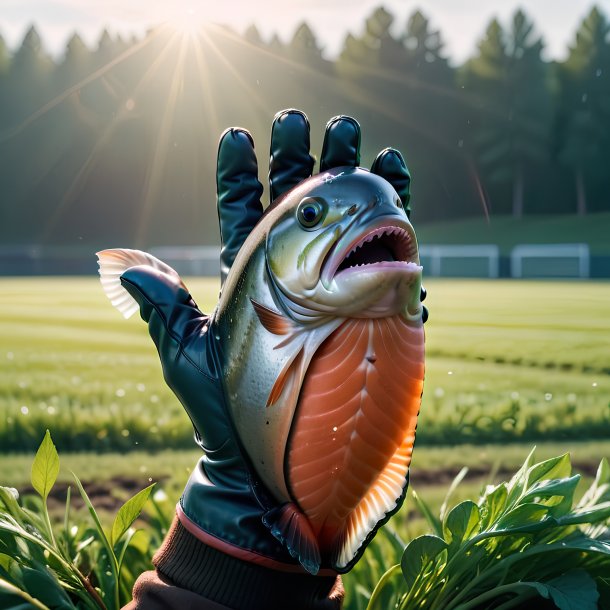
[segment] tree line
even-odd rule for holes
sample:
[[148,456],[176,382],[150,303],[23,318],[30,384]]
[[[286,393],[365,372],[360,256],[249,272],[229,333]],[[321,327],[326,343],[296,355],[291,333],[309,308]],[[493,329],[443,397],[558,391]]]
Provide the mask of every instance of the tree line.
[[337,59],[326,58],[313,30],[303,22],[287,44],[277,36],[265,41],[253,25],[242,34],[223,26],[206,26],[194,35],[181,34],[164,25],[150,30],[143,39],[125,39],[103,32],[95,49],[88,48],[77,33],[71,37],[60,60],[50,58],[35,27],[30,28],[18,49],[11,51],[0,36],[0,236],[3,244],[132,245],[218,243],[214,205],[216,141],[224,128],[239,124],[252,130],[257,145],[261,174],[265,173],[271,119],[276,111],[290,106],[306,110],[312,125],[312,151],[320,151],[324,122],[337,113],[354,115],[363,125],[363,163],[370,163],[378,149],[391,145],[403,151],[413,175],[414,218],[419,222],[456,219],[479,215],[586,214],[610,210],[608,159],[610,155],[610,21],[598,7],[592,8],[577,28],[565,61],[544,61],[544,40],[527,13],[518,9],[506,25],[492,19],[479,41],[474,55],[458,67],[445,54],[443,38],[421,11],[414,11],[402,28],[382,6],[369,15],[361,33],[348,33]]

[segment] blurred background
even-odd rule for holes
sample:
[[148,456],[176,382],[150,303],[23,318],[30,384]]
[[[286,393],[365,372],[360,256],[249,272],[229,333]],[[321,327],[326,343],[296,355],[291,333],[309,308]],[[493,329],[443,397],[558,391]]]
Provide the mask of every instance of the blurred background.
[[[610,239],[610,1],[589,2],[531,0],[523,10],[513,1],[425,2],[240,2],[210,3],[79,0],[2,0],[0,4],[0,419],[0,482],[28,491],[31,456],[48,427],[61,454],[63,490],[72,468],[84,481],[97,506],[113,511],[127,492],[160,480],[173,503],[197,458],[189,419],[164,384],[156,352],[140,319],[124,321],[104,297],[96,277],[95,250],[120,246],[150,250],[180,270],[203,311],[212,311],[218,291],[218,227],[215,206],[215,159],[218,137],[227,126],[240,125],[252,131],[258,152],[261,181],[266,179],[271,121],[277,111],[291,106],[305,110],[311,122],[312,152],[319,153],[326,121],[337,113],[356,116],[363,129],[362,162],[367,167],[382,147],[401,149],[413,174],[413,221],[419,237],[428,301],[426,382],[411,481],[420,494],[438,505],[450,480],[464,465],[471,468],[458,492],[466,498],[522,462],[534,443],[543,457],[570,451],[579,470],[591,476],[601,457],[610,455]],[[410,501],[398,516],[407,537],[418,517]],[[51,501],[66,499],[61,487]]]

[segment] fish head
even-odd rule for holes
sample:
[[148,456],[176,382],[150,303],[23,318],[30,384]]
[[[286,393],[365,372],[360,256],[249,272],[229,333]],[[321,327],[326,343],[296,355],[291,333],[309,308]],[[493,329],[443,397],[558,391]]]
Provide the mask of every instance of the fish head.
[[361,168],[345,167],[333,169],[304,181],[281,198],[268,212],[274,218],[267,234],[265,252],[268,272],[285,306],[296,319],[313,322],[325,316],[370,318],[392,316],[400,313],[409,320],[421,320],[422,306],[420,301],[421,273],[416,236],[398,195],[388,181]]

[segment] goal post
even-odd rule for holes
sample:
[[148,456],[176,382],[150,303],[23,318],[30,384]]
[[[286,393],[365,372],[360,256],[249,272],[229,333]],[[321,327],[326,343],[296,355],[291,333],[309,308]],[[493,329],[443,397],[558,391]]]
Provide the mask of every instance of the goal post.
[[511,253],[511,274],[512,278],[535,277],[545,277],[568,278],[573,277],[586,278],[590,277],[590,252],[588,244],[578,243],[566,244],[523,244],[514,247]]
[[490,244],[482,245],[424,245],[420,247],[420,261],[424,267],[424,271],[427,276],[462,277],[484,277],[495,278],[499,277],[500,267],[500,255],[498,246]]

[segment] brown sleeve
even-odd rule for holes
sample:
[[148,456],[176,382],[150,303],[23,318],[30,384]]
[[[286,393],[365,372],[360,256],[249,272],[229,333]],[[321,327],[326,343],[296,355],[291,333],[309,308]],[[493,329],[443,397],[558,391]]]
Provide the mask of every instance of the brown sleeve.
[[149,571],[142,574],[135,583],[133,591],[133,600],[121,610],[231,610],[226,606],[220,605],[188,590],[176,586],[156,571]]
[[341,610],[345,591],[340,576],[314,576],[303,573],[287,573],[249,563],[225,554],[206,545],[191,535],[175,517],[172,525],[162,545],[153,558],[155,571],[146,572],[139,577],[134,586],[133,599],[123,610],[284,610]]

